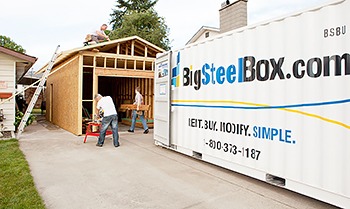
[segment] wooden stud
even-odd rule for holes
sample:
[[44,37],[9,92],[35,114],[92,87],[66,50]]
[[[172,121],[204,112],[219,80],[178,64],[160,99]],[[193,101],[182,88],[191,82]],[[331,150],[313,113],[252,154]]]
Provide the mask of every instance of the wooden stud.
[[[148,79],[142,79],[143,83],[142,81],[142,86],[143,86],[142,88],[144,89],[143,93],[144,91],[143,97],[144,95],[144,103],[148,105],[148,88],[147,83]],[[147,112],[146,114],[146,118],[147,118],[148,114]]]
[[77,109],[78,115],[79,116],[75,119],[77,120],[78,128],[78,135],[81,135],[82,133],[82,118],[80,117],[82,114],[82,109],[83,91],[83,55],[79,55],[78,72],[79,79],[78,80],[78,88],[79,88],[78,92],[78,96],[79,100]]
[[126,55],[129,55],[129,48],[127,43],[125,45],[126,49],[125,52],[126,50]]
[[[97,65],[96,59],[96,55],[94,59],[93,72],[93,98],[98,92],[98,76],[96,68],[96,63]],[[97,103],[93,102],[92,109],[92,114],[95,115],[96,113],[96,104]]]
[[132,101],[133,103],[133,93],[134,91],[132,89],[132,79],[127,78],[126,82],[126,86],[128,86],[128,88],[126,92],[125,91],[127,99]]
[[149,118],[153,118],[153,110],[152,95],[153,90],[152,85],[152,79],[147,79],[148,81],[148,94],[147,99],[148,97],[148,103],[150,106],[151,107],[149,113],[148,111],[148,116]]
[[131,49],[131,56],[134,56],[135,42],[136,41],[132,40]]

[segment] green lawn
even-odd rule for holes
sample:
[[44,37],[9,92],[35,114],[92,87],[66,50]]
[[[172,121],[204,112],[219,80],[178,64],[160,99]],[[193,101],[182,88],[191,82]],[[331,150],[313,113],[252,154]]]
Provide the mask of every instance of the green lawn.
[[45,206],[35,187],[32,176],[31,176],[28,164],[23,154],[19,148],[18,140],[14,139],[1,141],[0,139],[0,208],[34,208],[38,209],[41,208],[45,208]]

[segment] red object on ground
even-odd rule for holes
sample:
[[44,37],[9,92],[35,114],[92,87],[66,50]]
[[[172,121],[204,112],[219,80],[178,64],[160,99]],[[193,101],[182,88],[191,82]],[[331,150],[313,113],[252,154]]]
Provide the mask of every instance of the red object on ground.
[[[84,139],[84,143],[85,143],[88,136],[94,136],[99,137],[100,133],[101,123],[91,122],[90,123],[89,121],[88,126],[86,130],[85,138]],[[112,131],[108,130],[106,132],[106,136],[112,135],[113,133]],[[93,129],[93,127],[98,127],[98,130],[94,132]]]

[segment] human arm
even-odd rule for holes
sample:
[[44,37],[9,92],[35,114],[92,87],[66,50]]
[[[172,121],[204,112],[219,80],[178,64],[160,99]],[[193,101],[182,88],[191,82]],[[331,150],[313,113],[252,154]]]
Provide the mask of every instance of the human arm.
[[100,104],[101,98],[100,100],[96,102],[95,115],[97,119],[100,119],[101,117],[100,112],[102,107],[101,106],[101,102]]
[[105,31],[101,31],[97,30],[96,33],[98,36],[103,37],[109,41],[110,41],[109,36],[108,36],[103,32]]
[[140,108],[142,98],[140,97],[142,97],[141,94],[138,93],[136,96],[135,102],[137,106],[137,111],[139,111],[139,106]]

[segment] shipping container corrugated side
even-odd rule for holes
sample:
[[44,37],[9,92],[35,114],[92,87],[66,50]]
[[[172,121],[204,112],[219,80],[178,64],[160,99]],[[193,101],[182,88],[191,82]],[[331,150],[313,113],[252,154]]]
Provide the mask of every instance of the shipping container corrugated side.
[[232,170],[341,207],[350,207],[350,47],[350,37],[347,30],[350,23],[350,0],[340,0],[264,23],[246,27],[222,34],[206,41],[192,44],[180,49],[158,55],[156,64],[155,85],[155,112],[154,133],[155,143],[177,151]]

